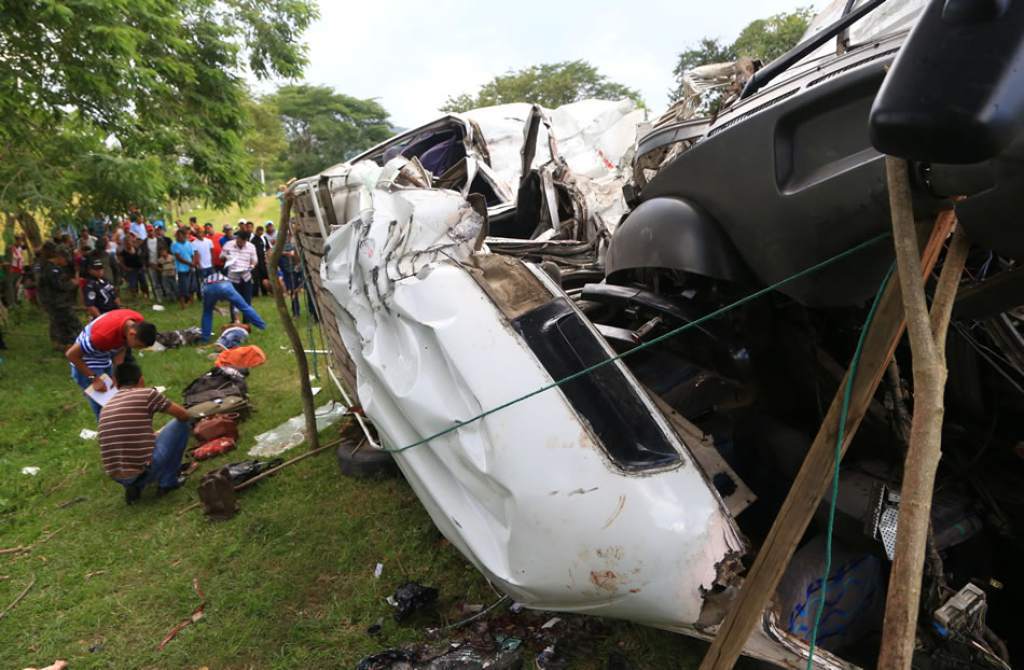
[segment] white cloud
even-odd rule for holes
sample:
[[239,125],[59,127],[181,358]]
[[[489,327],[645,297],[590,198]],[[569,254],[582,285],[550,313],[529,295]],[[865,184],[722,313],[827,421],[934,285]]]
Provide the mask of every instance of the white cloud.
[[347,95],[378,99],[398,126],[411,127],[430,121],[448,96],[472,91],[496,75],[535,64],[583,58],[614,80],[640,90],[648,105],[656,112],[665,107],[677,53],[706,35],[731,40],[751,20],[812,3],[795,0],[717,0],[713,2],[658,0],[630,3],[530,0],[504,4],[459,2],[455,0],[370,2],[321,1],[321,17],[306,34],[310,61],[305,78],[308,83],[328,85]]

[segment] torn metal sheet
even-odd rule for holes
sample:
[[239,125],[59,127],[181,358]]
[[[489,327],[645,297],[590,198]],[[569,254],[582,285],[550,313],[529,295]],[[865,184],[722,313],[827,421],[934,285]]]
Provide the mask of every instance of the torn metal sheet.
[[[550,110],[523,103],[500,105],[447,116],[419,128],[408,131],[298,184],[293,191],[308,195],[327,236],[332,228],[354,220],[365,207],[360,195],[369,182],[405,187],[452,189],[463,196],[477,194],[485,201],[494,246],[500,251],[506,239],[518,240],[517,251],[539,257],[545,253],[544,246],[550,241],[577,242],[588,245],[576,262],[591,265],[599,262],[605,244],[626,210],[622,187],[630,175],[629,159],[639,125],[646,115],[629,100],[611,101],[585,100]],[[544,184],[535,200],[523,184],[536,173]],[[532,134],[526,131],[535,119],[542,120]],[[533,210],[545,213],[540,226]]]

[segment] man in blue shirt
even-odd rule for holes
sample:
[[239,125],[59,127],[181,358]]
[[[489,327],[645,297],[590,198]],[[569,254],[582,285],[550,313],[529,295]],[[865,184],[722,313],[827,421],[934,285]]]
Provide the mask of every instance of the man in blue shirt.
[[182,309],[191,301],[191,279],[193,270],[198,266],[198,255],[186,237],[185,229],[178,229],[175,234],[175,242],[170,245],[170,254],[174,257],[177,276],[177,290],[179,303]]

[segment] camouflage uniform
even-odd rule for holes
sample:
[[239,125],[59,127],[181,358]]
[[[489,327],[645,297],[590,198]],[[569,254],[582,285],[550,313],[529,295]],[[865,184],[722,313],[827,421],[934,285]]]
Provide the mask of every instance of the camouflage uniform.
[[81,325],[74,311],[78,289],[78,285],[70,268],[46,262],[41,269],[39,301],[48,314],[50,325],[50,338],[52,343],[65,348],[73,344],[81,329]]

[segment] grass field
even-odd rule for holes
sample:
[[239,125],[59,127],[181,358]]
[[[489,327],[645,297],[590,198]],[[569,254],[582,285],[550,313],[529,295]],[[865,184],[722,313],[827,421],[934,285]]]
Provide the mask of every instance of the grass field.
[[276,196],[260,196],[244,207],[235,206],[221,210],[216,210],[204,208],[188,209],[182,211],[182,221],[187,221],[189,216],[196,216],[199,223],[203,224],[207,222],[213,223],[216,230],[220,231],[226,223],[234,227],[239,219],[243,218],[258,225],[264,225],[266,221],[273,221],[276,227],[280,213],[280,204]]
[[[351,668],[367,653],[424,638],[424,628],[456,619],[458,603],[492,603],[497,597],[479,574],[438,534],[413,493],[401,479],[366,481],[341,478],[331,451],[302,461],[240,495],[241,512],[229,522],[209,522],[197,509],[182,515],[176,513],[196,498],[195,490],[202,472],[244,457],[255,435],[301,412],[293,361],[270,298],[257,298],[256,307],[271,325],[251,339],[268,353],[269,363],[252,371],[249,391],[256,410],[243,425],[240,449],[205,463],[184,488],[158,500],[150,488],[139,505],[125,507],[120,486],[107,479],[100,467],[97,442],[79,439],[79,431],[96,425],[61,356],[49,350],[44,319],[32,308],[14,311],[0,370],[0,550],[45,540],[27,552],[0,554],[0,612],[36,577],[36,584],[0,622],[0,668],[21,668],[66,658],[74,670],[90,668]],[[609,650],[619,649],[635,668],[692,668],[703,647],[684,638],[629,624],[600,622],[584,647],[569,640],[562,647],[573,668],[604,669]],[[182,388],[211,365],[195,347],[143,355],[141,362],[148,385],[165,385],[169,396],[179,401]],[[384,598],[409,578],[439,588],[439,606],[404,625],[394,622]],[[198,324],[198,308],[154,312],[145,304],[142,311],[163,330]],[[184,630],[160,652],[156,644],[199,603],[192,581],[196,579],[208,599],[204,618]],[[366,627],[382,620],[382,635],[369,637]],[[331,396],[330,384],[324,377],[318,405]],[[26,465],[40,468],[37,476],[20,474]],[[377,580],[372,570],[379,561],[385,567]],[[335,427],[324,432],[323,439],[338,434]]]

